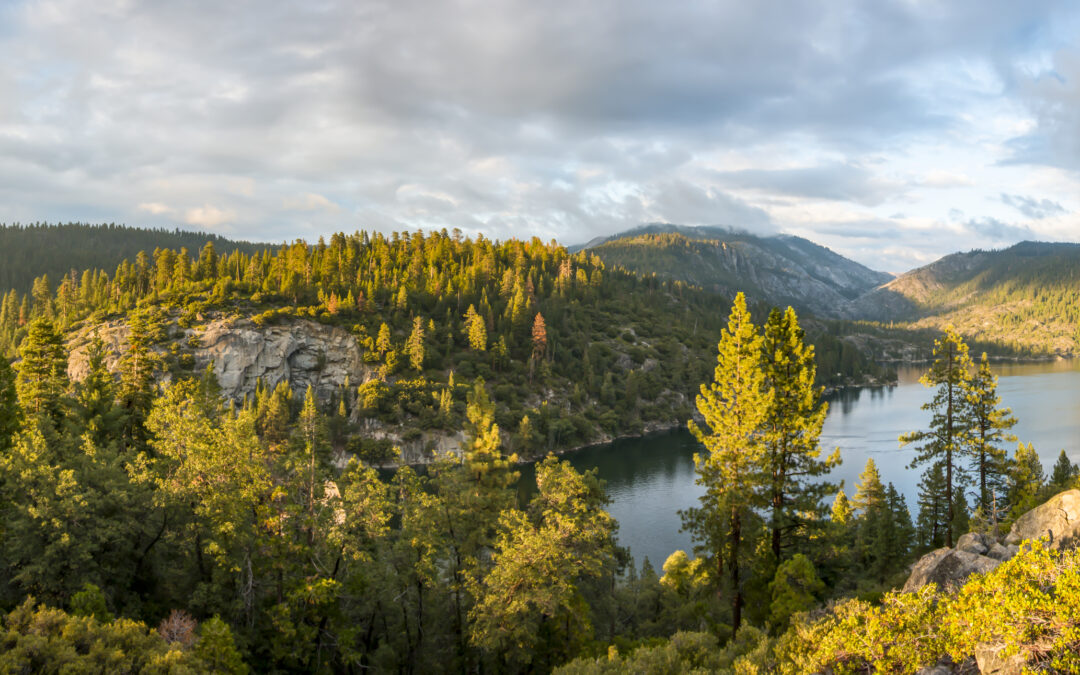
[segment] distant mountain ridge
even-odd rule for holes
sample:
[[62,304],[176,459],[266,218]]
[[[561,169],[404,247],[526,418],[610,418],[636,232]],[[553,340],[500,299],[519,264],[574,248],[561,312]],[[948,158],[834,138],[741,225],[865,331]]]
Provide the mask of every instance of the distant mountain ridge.
[[599,256],[606,265],[620,266],[636,273],[678,280],[729,295],[742,290],[760,301],[780,306],[789,305],[822,316],[839,316],[839,308],[892,279],[892,275],[873,270],[803,238],[787,235],[761,236],[723,227],[694,227],[666,224],[650,224],[611,236],[595,239],[582,247]]
[[905,273],[854,300],[840,310],[845,318],[886,322],[905,322],[920,328],[939,328],[950,323],[967,336],[1058,354],[1075,353],[1080,333],[1080,244],[1025,241],[1001,250],[976,250],[948,255],[930,264]]
[[111,224],[96,225],[80,223],[52,224],[0,224],[0,290],[16,289],[22,292],[28,291],[35,277],[47,275],[53,285],[72,270],[99,268],[111,273],[120,262],[126,259],[132,262],[140,251],[150,254],[157,248],[179,249],[184,246],[195,255],[208,242],[213,243],[219,253],[239,250],[247,254],[266,249],[275,250],[275,245],[230,240],[212,233],[165,229],[149,229]]

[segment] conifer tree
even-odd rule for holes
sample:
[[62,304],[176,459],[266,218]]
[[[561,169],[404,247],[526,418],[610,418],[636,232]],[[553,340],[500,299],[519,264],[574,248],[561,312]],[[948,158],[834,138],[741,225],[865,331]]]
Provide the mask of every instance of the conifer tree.
[[470,304],[465,315],[465,331],[467,342],[472,350],[481,352],[486,350],[487,344],[487,333],[484,320],[477,312],[474,305]]
[[407,340],[405,350],[412,368],[419,372],[423,372],[423,366],[425,355],[425,334],[422,316],[414,317],[412,330]]
[[697,483],[706,489],[699,506],[684,513],[684,525],[706,549],[716,565],[718,582],[726,575],[731,599],[733,629],[737,631],[741,621],[744,593],[741,581],[741,571],[753,549],[744,539],[743,524],[753,510],[755,492],[761,488],[764,450],[762,432],[772,401],[772,392],[766,389],[762,360],[762,338],[752,321],[743,294],[739,293],[735,299],[727,326],[722,332],[713,382],[702,385],[696,401],[698,410],[704,419],[704,428],[692,420],[687,424],[691,432],[707,451],[706,455],[695,454],[695,464],[698,475]]
[[[945,479],[945,495],[948,511],[946,522],[952,524],[954,491],[962,473],[962,457],[965,452],[963,441],[968,435],[971,424],[970,409],[967,398],[969,387],[971,363],[967,346],[952,326],[948,326],[943,336],[935,340],[934,353],[935,359],[929,370],[920,380],[925,387],[937,387],[933,399],[921,407],[933,413],[929,430],[911,432],[900,437],[901,444],[922,443],[916,449],[918,453],[911,463],[911,469],[927,462],[942,463]],[[950,526],[945,533],[945,545],[951,547],[955,538]]]
[[918,544],[921,549],[926,550],[939,548],[945,545],[945,536],[951,522],[949,515],[949,506],[946,494],[944,473],[940,462],[934,464],[924,472],[920,485],[918,499],[919,510],[918,521]]
[[18,399],[16,391],[15,373],[5,357],[0,354],[0,453],[11,446],[14,436],[20,425],[21,412],[18,405]]
[[39,317],[30,323],[28,332],[20,347],[21,360],[18,364],[16,387],[21,408],[27,415],[50,420],[54,426],[58,426],[63,412],[63,395],[69,384],[67,373],[67,353],[61,336],[50,319]]
[[124,411],[116,405],[115,381],[112,374],[108,369],[105,361],[107,354],[104,342],[96,332],[86,350],[87,367],[88,371],[82,381],[75,385],[78,414],[85,430],[98,445],[104,445],[119,438],[119,434],[123,426]]
[[977,368],[968,385],[967,400],[970,410],[970,427],[967,438],[977,475],[978,492],[975,506],[985,514],[992,514],[995,497],[1003,495],[1008,462],[1005,449],[999,446],[1003,442],[1016,442],[1016,436],[1008,432],[1016,423],[1010,409],[1000,407],[1000,398],[997,393],[997,377],[991,372],[987,355],[984,351]]
[[770,508],[771,550],[778,565],[787,541],[806,524],[805,514],[821,513],[821,500],[836,488],[833,484],[817,480],[841,462],[838,449],[826,459],[820,459],[821,450],[819,440],[829,404],[821,402],[822,387],[815,386],[816,368],[814,360],[814,347],[804,343],[804,331],[800,328],[795,311],[789,306],[785,312],[773,309],[764,328],[764,354],[765,386],[772,389],[773,394],[764,426],[765,470],[769,474],[764,496]]
[[853,508],[842,487],[836,494],[831,509],[830,520],[836,524],[847,525],[853,517]]
[[1045,475],[1038,455],[1032,444],[1019,443],[1009,470],[1008,499],[1010,517],[1014,519],[1038,505],[1041,491],[1045,481]]
[[145,443],[146,438],[145,425],[156,391],[155,375],[160,368],[162,359],[151,347],[160,340],[163,328],[162,317],[153,309],[141,309],[130,313],[129,324],[128,347],[120,361],[120,401],[126,413],[126,424],[125,439],[138,447]]
[[897,491],[891,481],[886,488],[886,499],[894,529],[894,533],[888,548],[888,558],[893,568],[900,568],[904,563],[915,542],[915,528],[913,524],[910,511],[907,506],[904,496]]
[[857,514],[855,533],[855,552],[866,568],[877,572],[883,557],[887,555],[888,531],[891,521],[886,491],[875,462],[869,458],[859,478],[851,503]]
[[1062,449],[1052,470],[1050,480],[1050,484],[1055,491],[1061,491],[1069,489],[1073,486],[1078,473],[1078,466],[1070,461],[1064,449]]

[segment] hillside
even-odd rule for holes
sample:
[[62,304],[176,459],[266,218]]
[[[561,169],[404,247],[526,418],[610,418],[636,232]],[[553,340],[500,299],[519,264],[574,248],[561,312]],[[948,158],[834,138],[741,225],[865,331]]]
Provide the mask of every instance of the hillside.
[[[712,372],[715,350],[731,298],[674,281],[647,278],[607,268],[597,256],[541,242],[468,240],[441,233],[358,234],[311,246],[301,243],[248,255],[238,250],[222,256],[209,243],[194,257],[166,248],[136,265],[124,260],[112,275],[96,269],[67,278],[54,292],[38,279],[39,293],[21,297],[12,289],[0,304],[0,349],[12,355],[27,332],[23,304],[29,317],[47,316],[69,333],[72,378],[78,380],[86,370],[85,347],[95,333],[106,343],[106,362],[116,370],[130,348],[133,315],[155,326],[147,340],[160,356],[159,378],[174,379],[212,367],[227,396],[238,402],[286,382],[298,401],[310,384],[323,406],[344,411],[338,443],[373,461],[387,461],[396,446],[408,462],[431,461],[435,449],[449,449],[460,440],[466,392],[474,378],[484,378],[497,400],[496,416],[507,445],[525,457],[685,422],[689,416],[698,384]],[[815,326],[810,334],[820,340],[821,385],[874,381],[887,375],[848,342],[831,338]]]
[[637,274],[681,281],[727,295],[741,290],[762,303],[779,306],[793,305],[796,309],[828,317],[837,315],[836,308],[890,280],[891,275],[871,270],[828,249],[801,238],[786,235],[762,237],[717,227],[690,227],[662,224],[653,224],[589,243],[585,247],[610,266],[621,267]]
[[955,253],[928,265],[908,272],[848,303],[841,311],[847,318],[886,322],[902,322],[912,328],[938,328],[951,323],[962,333],[971,338],[1038,352],[1066,354],[1075,352],[1077,332],[1080,327],[1080,244],[1064,243],[1022,242],[1004,250]]
[[65,275],[74,270],[81,271],[88,268],[114,269],[124,259],[134,261],[140,250],[150,254],[157,248],[198,250],[210,241],[221,251],[240,250],[248,254],[266,248],[265,244],[232,241],[211,233],[158,229],[148,229],[118,225],[94,225],[79,223],[60,224],[0,225],[0,290],[16,289],[21,292],[29,291],[33,280],[44,275],[55,285]]

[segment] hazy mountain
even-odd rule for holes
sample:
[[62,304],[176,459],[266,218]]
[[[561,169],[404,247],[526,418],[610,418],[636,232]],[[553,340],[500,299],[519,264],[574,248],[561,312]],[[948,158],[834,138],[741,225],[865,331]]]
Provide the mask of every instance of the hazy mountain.
[[635,273],[679,280],[730,295],[741,290],[757,300],[779,306],[790,305],[824,316],[838,316],[838,308],[892,279],[892,275],[875,271],[803,238],[785,235],[763,237],[722,227],[691,227],[667,224],[651,224],[606,238],[595,239],[582,247],[599,256],[606,265],[623,267]]

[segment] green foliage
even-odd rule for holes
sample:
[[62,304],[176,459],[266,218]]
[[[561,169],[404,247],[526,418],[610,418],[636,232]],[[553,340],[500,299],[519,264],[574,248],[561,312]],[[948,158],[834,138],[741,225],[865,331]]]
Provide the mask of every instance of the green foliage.
[[1008,475],[1008,502],[1010,517],[1014,519],[1038,505],[1042,489],[1045,483],[1045,476],[1042,465],[1037,452],[1031,444],[1020,443],[1015,451]]
[[772,601],[770,607],[770,624],[778,628],[786,626],[794,614],[808,611],[816,605],[825,589],[824,585],[818,577],[810,560],[801,553],[796,555],[780,564],[773,579],[770,583],[770,590]]

